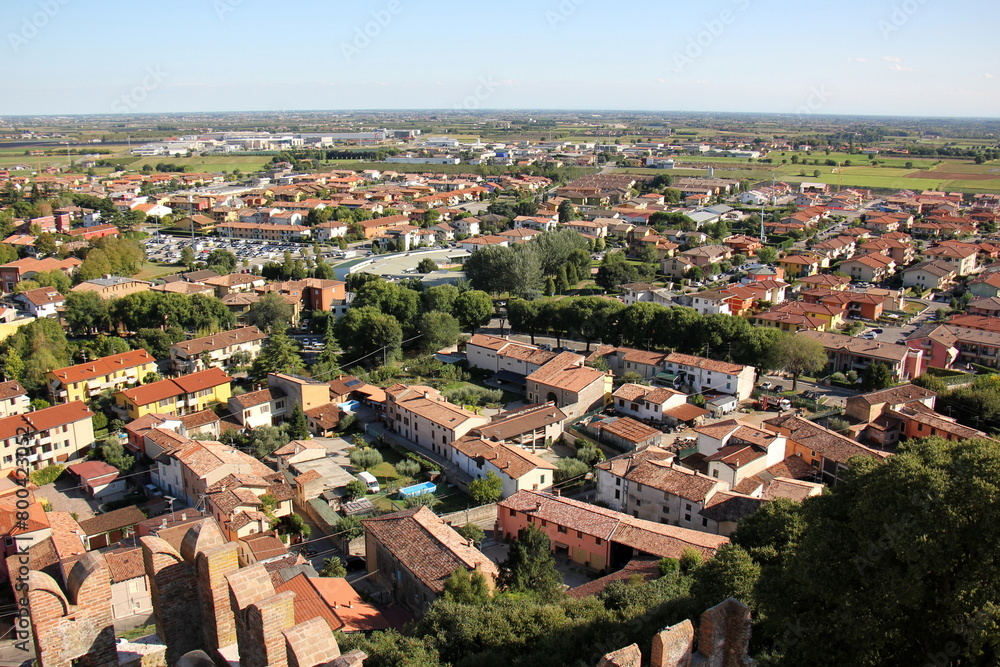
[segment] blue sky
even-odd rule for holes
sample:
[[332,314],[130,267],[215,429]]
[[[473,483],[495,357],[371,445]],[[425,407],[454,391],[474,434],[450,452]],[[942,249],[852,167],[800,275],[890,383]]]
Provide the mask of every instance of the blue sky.
[[175,0],[163,1],[5,0],[0,6],[0,74],[4,82],[0,114],[43,114],[273,110],[474,108],[491,109],[618,109],[1000,117],[1000,52],[995,45],[1000,6],[995,0],[848,0],[818,3],[757,0],[607,2],[602,0],[508,0],[502,3],[396,0],[335,1],[325,0]]

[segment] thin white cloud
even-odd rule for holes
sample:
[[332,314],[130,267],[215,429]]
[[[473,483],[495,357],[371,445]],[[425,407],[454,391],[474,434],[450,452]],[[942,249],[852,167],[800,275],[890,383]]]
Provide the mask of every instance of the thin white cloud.
[[863,63],[867,63],[868,61],[867,59],[862,57],[852,58],[848,57],[847,60],[848,62]]
[[890,65],[889,69],[893,71],[914,71],[913,68],[903,66],[897,63],[893,63],[895,64]]
[[983,76],[988,79],[990,79],[994,78],[994,75],[990,73],[984,73],[984,75]]
[[882,59],[883,61],[897,63],[901,62],[901,58],[897,57],[889,56],[883,56]]

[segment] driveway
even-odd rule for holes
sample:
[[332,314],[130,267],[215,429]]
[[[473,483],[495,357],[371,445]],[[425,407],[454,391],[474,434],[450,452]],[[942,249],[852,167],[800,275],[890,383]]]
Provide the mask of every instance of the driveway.
[[36,491],[36,497],[44,498],[51,504],[54,511],[60,511],[74,513],[79,521],[93,516],[97,513],[99,503],[89,498],[79,486],[77,478],[70,473],[64,472],[55,482],[41,487]]

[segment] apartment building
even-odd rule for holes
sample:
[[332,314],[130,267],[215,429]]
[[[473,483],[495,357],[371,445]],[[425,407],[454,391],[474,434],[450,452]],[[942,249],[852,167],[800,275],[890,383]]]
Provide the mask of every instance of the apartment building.
[[436,390],[428,386],[395,384],[386,389],[386,416],[393,431],[403,437],[442,456],[449,456],[451,443],[468,433],[474,428],[486,425],[490,419],[477,415],[449,402]]
[[54,403],[66,403],[76,401],[87,401],[99,395],[106,390],[118,391],[126,386],[140,384],[145,376],[156,371],[156,360],[144,348],[104,357],[85,363],[54,370],[46,374],[48,391]]
[[241,363],[251,364],[259,355],[267,335],[254,326],[250,326],[176,343],[170,347],[171,367],[176,373],[191,373],[213,367],[222,369],[229,366],[233,356],[243,357]]
[[207,370],[161,381],[118,392],[114,395],[116,412],[124,419],[131,421],[150,413],[156,413],[172,415],[185,415],[202,411],[217,403],[226,403],[231,395],[231,378],[218,368],[211,368]]
[[28,453],[25,457],[29,470],[38,470],[52,464],[70,461],[84,456],[94,442],[94,436],[92,418],[94,414],[83,402],[75,401],[23,414],[18,414],[0,419],[0,473],[6,477],[18,468],[18,448],[25,447]]
[[696,394],[709,391],[735,395],[739,401],[748,399],[753,389],[755,370],[753,366],[746,366],[678,353],[671,353],[664,358],[662,374],[667,381],[679,381],[680,386],[690,386]]

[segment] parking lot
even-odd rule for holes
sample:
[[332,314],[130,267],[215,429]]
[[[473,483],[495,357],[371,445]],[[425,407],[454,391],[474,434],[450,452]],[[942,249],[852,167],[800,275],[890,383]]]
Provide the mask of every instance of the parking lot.
[[[179,263],[184,248],[190,248],[195,252],[195,261],[205,261],[212,250],[221,249],[233,253],[241,264],[244,260],[251,265],[261,265],[272,260],[281,260],[287,250],[295,258],[302,258],[304,250],[312,254],[312,243],[271,242],[243,239],[168,236],[159,234],[146,240],[147,259],[154,262],[171,263]],[[344,259],[344,253],[338,250],[323,253],[324,259],[331,262]]]

